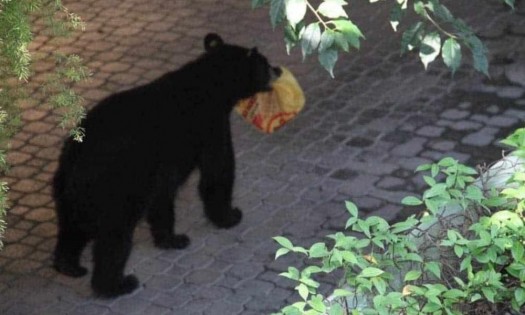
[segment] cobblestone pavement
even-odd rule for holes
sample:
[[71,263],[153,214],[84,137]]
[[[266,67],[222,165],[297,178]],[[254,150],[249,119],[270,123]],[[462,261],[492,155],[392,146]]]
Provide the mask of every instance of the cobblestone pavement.
[[[251,11],[248,0],[149,0],[86,0],[65,2],[72,11],[80,14],[87,23],[87,30],[66,40],[52,40],[37,29],[32,50],[40,57],[57,50],[79,53],[93,71],[92,80],[77,87],[91,106],[107,94],[149,81],[197,56],[202,50],[202,38],[209,31],[219,32],[227,41],[249,46],[255,45],[275,63],[288,66],[297,76],[307,95],[307,107],[297,119],[273,135],[261,135],[234,114],[233,131],[237,160],[235,204],[245,211],[244,222],[230,230],[218,230],[205,220],[195,190],[196,174],[180,193],[177,203],[177,229],[188,234],[193,240],[189,248],[177,251],[162,251],[153,246],[147,227],[143,223],[136,231],[134,247],[127,269],[139,276],[144,286],[131,295],[109,300],[94,299],[89,288],[89,277],[74,279],[59,275],[50,268],[50,259],[56,236],[55,218],[49,183],[65,132],[57,128],[56,116],[36,99],[24,103],[22,131],[15,137],[9,157],[12,167],[8,177],[13,205],[9,214],[5,248],[0,254],[0,314],[181,314],[232,315],[268,314],[295,298],[291,282],[278,276],[290,264],[302,265],[302,261],[292,256],[273,260],[276,245],[271,236],[285,235],[304,247],[343,227],[345,220],[344,200],[354,200],[363,212],[393,220],[408,213],[399,203],[407,193],[421,191],[422,181],[413,171],[416,166],[449,155],[468,163],[490,162],[502,155],[498,140],[523,122],[525,115],[525,4],[520,2],[516,14],[492,0],[476,2],[476,10],[467,0],[455,1],[453,8],[477,28],[491,50],[491,81],[465,67],[453,77],[440,65],[432,64],[426,73],[415,56],[399,56],[399,35],[392,32],[381,4],[370,5],[365,1],[351,1],[350,15],[365,31],[367,38],[360,52],[344,56],[337,66],[333,81],[320,67],[314,57],[301,64],[299,52],[286,56],[280,30],[272,32],[266,10]],[[33,84],[40,82],[53,65],[36,60]],[[86,250],[82,263],[91,268],[90,251]],[[322,279],[328,287],[335,279]]]

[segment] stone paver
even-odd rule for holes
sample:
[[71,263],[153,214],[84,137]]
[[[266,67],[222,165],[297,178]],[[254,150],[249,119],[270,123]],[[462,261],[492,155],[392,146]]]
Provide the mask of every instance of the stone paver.
[[[371,5],[364,1],[352,2],[351,18],[367,33],[361,51],[340,57],[332,80],[312,56],[302,64],[299,50],[286,56],[281,31],[272,32],[267,10],[250,10],[250,1],[214,0],[141,1],[137,0],[86,0],[64,2],[72,11],[81,15],[87,23],[86,31],[65,40],[52,40],[41,30],[43,23],[37,23],[34,42],[29,49],[35,52],[34,77],[29,83],[37,87],[54,64],[41,57],[58,50],[79,53],[93,73],[92,79],[75,87],[91,106],[109,94],[146,82],[196,57],[202,50],[202,36],[211,31],[219,33],[227,41],[249,46],[256,45],[275,64],[286,65],[298,77],[308,99],[304,111],[284,128],[271,135],[260,134],[233,113],[232,130],[237,162],[235,204],[244,211],[244,222],[230,230],[218,230],[205,220],[196,190],[198,174],[193,175],[180,192],[177,201],[177,230],[189,234],[192,241],[188,248],[180,251],[162,251],[154,247],[146,223],[136,229],[133,251],[126,269],[140,277],[142,287],[130,295],[111,300],[94,299],[89,286],[89,277],[74,279],[57,274],[50,266],[56,235],[56,221],[50,186],[61,143],[67,132],[57,127],[57,114],[42,105],[42,98],[35,97],[21,103],[23,126],[12,142],[8,160],[12,167],[5,179],[9,182],[12,206],[7,219],[9,226],[5,239],[6,248],[0,252],[0,314],[178,314],[182,315],[269,314],[297,297],[292,282],[277,275],[292,265],[300,268],[304,263],[301,257],[289,255],[274,260],[276,245],[271,236],[284,235],[305,247],[342,228],[346,221],[345,200],[353,200],[365,215],[377,215],[396,221],[412,212],[399,204],[405,194],[421,192],[424,182],[413,170],[417,166],[449,155],[469,163],[490,162],[500,157],[502,148],[496,142],[525,121],[525,3],[518,2],[515,14],[493,1],[481,1],[473,13],[469,0],[455,1],[452,8],[480,31],[491,52],[491,81],[465,66],[452,77],[440,64],[431,64],[427,73],[415,56],[399,56],[399,36],[392,36],[387,20],[386,1]],[[92,270],[91,251],[88,247],[82,257],[82,264]],[[326,279],[324,291],[334,283]]]

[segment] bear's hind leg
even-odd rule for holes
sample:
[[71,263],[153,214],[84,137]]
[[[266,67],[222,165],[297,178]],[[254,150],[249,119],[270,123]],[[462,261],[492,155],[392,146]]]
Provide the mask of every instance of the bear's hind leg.
[[155,246],[164,249],[181,249],[187,247],[190,241],[187,235],[183,234],[175,234],[174,231],[175,218],[174,207],[174,193],[170,196],[157,196],[152,206],[150,206],[147,212],[147,220],[150,225],[151,233],[153,237]]
[[60,227],[58,232],[57,243],[54,255],[54,261],[53,265],[54,269],[63,274],[73,277],[82,277],[87,273],[87,269],[80,265],[80,256],[89,239],[88,235],[79,229],[68,227]]
[[93,276],[91,282],[93,289],[98,296],[108,298],[130,293],[134,291],[139,285],[138,279],[133,275],[124,276],[124,269],[131,250],[134,225],[131,229],[116,229],[100,233],[95,240],[94,249],[94,267]]

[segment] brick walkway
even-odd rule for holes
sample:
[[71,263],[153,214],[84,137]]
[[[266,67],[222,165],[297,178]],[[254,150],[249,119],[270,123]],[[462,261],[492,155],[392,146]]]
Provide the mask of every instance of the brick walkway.
[[[91,295],[88,277],[73,279],[59,275],[50,268],[50,257],[55,242],[56,228],[49,183],[65,132],[56,128],[56,116],[35,100],[24,103],[24,126],[13,142],[9,160],[13,166],[8,176],[13,207],[9,214],[5,248],[0,254],[0,314],[179,314],[183,315],[202,314],[267,314],[278,309],[294,297],[289,281],[278,276],[290,264],[301,265],[301,261],[293,256],[272,260],[276,247],[271,236],[286,235],[295,242],[306,246],[343,227],[345,220],[344,200],[354,200],[364,213],[378,215],[390,220],[407,214],[399,202],[407,193],[421,191],[422,181],[413,171],[416,166],[449,155],[468,163],[489,162],[502,155],[497,141],[525,120],[525,23],[523,2],[514,15],[493,0],[479,1],[474,13],[466,0],[455,1],[456,12],[478,28],[491,49],[492,81],[487,80],[465,67],[452,78],[442,66],[433,63],[426,73],[414,56],[398,56],[399,35],[392,32],[381,4],[368,5],[366,1],[351,1],[350,15],[367,32],[362,52],[344,56],[337,66],[333,81],[313,57],[302,64],[299,51],[286,56],[280,30],[272,32],[266,10],[250,11],[248,0],[179,0],[175,1],[155,0],[86,0],[65,2],[69,8],[82,16],[87,23],[87,30],[67,40],[55,41],[38,32],[32,47],[38,57],[59,49],[80,54],[94,73],[92,80],[77,87],[91,106],[107,94],[149,81],[197,56],[202,50],[202,37],[210,31],[219,32],[227,41],[250,46],[255,45],[276,64],[286,65],[296,74],[305,90],[307,102],[305,111],[286,128],[270,136],[260,134],[236,117],[232,120],[237,162],[235,202],[245,213],[242,224],[230,230],[218,230],[205,220],[195,190],[197,174],[180,193],[177,202],[177,230],[188,234],[193,239],[190,248],[178,251],[164,251],[154,248],[145,224],[137,228],[132,256],[128,263],[128,270],[137,274],[144,286],[131,295],[112,300],[96,300]],[[36,61],[33,83],[37,84],[46,74],[51,65]],[[82,263],[91,268],[90,251],[86,250]],[[335,279],[325,279],[328,285]]]

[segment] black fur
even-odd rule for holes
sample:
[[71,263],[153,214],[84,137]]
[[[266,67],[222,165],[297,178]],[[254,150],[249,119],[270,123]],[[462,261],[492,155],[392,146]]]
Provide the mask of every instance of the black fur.
[[199,58],[176,71],[168,73],[151,83],[109,96],[89,112],[82,124],[86,132],[85,142],[79,143],[70,139],[65,142],[54,181],[54,195],[58,220],[58,239],[55,252],[54,266],[57,271],[73,277],[84,276],[88,271],[78,263],[80,255],[89,240],[94,239],[94,269],[91,284],[97,296],[110,297],[132,292],[138,285],[137,277],[123,273],[131,249],[133,231],[141,217],[147,216],[156,247],[168,249],[186,247],[189,243],[188,236],[174,234],[174,201],[177,189],[183,183],[194,168],[198,167],[201,174],[199,189],[206,216],[219,228],[228,228],[240,223],[242,212],[232,206],[232,194],[234,179],[234,158],[230,129],[230,113],[237,101],[269,88],[273,76],[281,74],[279,69],[270,67],[265,57],[255,50],[226,44],[217,34],[208,34],[204,41],[206,52]]

